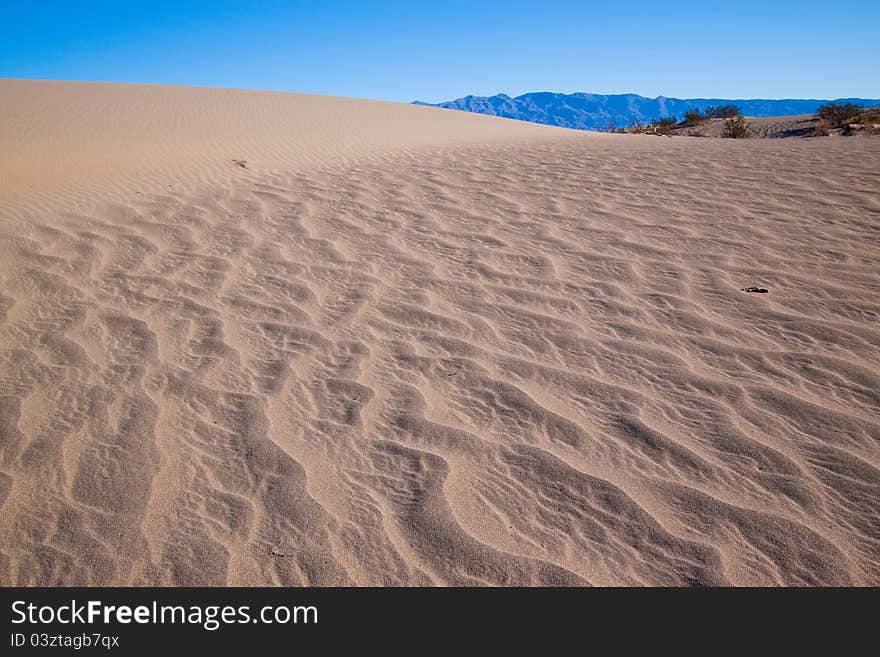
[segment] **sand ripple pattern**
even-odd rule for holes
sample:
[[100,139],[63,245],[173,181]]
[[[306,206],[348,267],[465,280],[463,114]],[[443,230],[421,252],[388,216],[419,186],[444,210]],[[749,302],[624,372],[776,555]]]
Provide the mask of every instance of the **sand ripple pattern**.
[[[437,148],[374,157],[339,168],[283,169],[230,166],[227,180],[119,195],[115,202],[65,210],[37,204],[6,210],[0,233],[0,583],[30,585],[817,585],[880,584],[880,142],[871,139],[739,144],[581,135],[548,143]],[[766,296],[739,291],[753,283],[770,288]]]

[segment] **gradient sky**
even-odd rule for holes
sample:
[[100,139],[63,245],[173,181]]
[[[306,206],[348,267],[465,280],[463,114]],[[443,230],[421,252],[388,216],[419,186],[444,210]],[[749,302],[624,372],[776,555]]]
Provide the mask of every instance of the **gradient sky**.
[[633,92],[648,96],[750,98],[798,98],[880,97],[880,30],[872,13],[837,9],[826,1],[748,0],[714,3],[706,1],[546,2],[398,2],[192,1],[169,2],[0,0],[0,77],[162,83],[280,90],[404,101],[440,101],[467,95],[539,91],[615,93]]

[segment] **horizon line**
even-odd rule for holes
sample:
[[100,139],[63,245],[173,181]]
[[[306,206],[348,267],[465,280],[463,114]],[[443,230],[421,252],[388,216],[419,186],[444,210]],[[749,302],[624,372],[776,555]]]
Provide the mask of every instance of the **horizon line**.
[[433,102],[417,98],[410,100],[394,100],[372,96],[359,96],[308,91],[299,91],[287,88],[265,88],[245,86],[227,86],[205,83],[176,83],[135,81],[112,79],[51,78],[0,76],[0,80],[15,80],[41,82],[65,82],[95,84],[117,84],[165,87],[186,87],[297,94],[365,100],[406,104],[417,104],[436,105],[466,98],[495,98],[501,96],[515,99],[534,94],[546,93],[567,96],[583,95],[606,96],[635,96],[652,100],[666,99],[673,100],[719,100],[742,101],[780,101],[793,100],[816,101],[857,100],[876,100],[880,103],[880,97],[860,96],[814,97],[802,96],[772,97],[674,96],[660,95],[652,96],[633,91],[625,92],[576,91],[570,92],[553,91],[548,89],[527,91],[514,96],[504,92],[489,94],[470,93]]

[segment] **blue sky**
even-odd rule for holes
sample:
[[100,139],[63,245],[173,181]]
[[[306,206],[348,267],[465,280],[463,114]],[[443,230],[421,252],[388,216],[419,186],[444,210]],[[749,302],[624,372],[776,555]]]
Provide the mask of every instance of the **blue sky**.
[[351,2],[203,1],[185,2],[0,0],[0,77],[163,83],[268,89],[406,101],[440,101],[467,95],[537,91],[616,93],[633,91],[647,96],[805,98],[880,97],[880,31],[871,13],[841,9],[827,2],[755,0],[714,3],[706,1],[548,2],[417,2]]

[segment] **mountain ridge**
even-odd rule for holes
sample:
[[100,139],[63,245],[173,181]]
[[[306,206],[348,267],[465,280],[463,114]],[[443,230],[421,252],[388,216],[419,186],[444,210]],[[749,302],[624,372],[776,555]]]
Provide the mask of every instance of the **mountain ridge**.
[[880,99],[849,98],[827,99],[744,99],[698,98],[685,99],[662,96],[651,98],[632,93],[622,94],[595,94],[583,91],[568,94],[541,91],[527,93],[514,97],[501,93],[490,96],[468,95],[454,100],[437,103],[428,103],[416,100],[413,104],[472,112],[555,126],[585,130],[602,130],[613,126],[624,127],[636,121],[648,122],[654,119],[674,116],[681,119],[686,111],[703,110],[707,107],[728,104],[738,105],[746,116],[763,117],[812,114],[823,104],[833,101],[850,102],[863,106],[880,105]]

